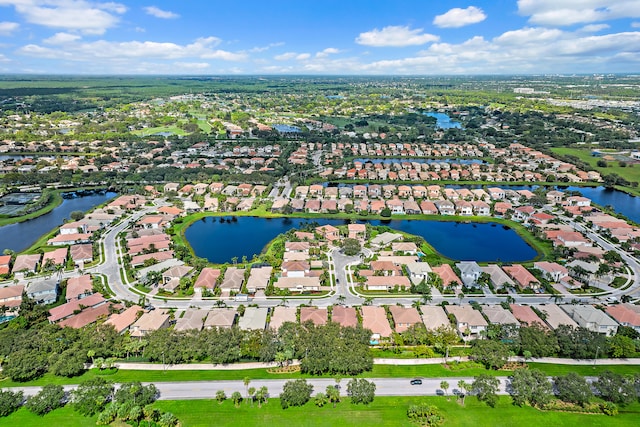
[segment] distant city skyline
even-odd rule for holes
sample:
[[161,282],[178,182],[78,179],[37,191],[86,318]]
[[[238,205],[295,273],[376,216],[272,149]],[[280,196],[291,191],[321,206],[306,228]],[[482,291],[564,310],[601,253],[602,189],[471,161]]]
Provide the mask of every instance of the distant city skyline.
[[275,75],[282,74],[339,75],[423,75],[640,73],[640,0],[484,0],[439,2],[420,0],[287,0],[227,2],[153,0],[149,1],[31,0],[0,0],[0,73],[33,74],[202,74]]

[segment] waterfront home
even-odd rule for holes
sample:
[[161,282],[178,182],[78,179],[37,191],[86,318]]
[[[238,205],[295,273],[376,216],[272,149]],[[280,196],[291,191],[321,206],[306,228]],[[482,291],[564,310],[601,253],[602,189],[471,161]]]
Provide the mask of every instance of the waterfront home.
[[443,264],[439,266],[432,267],[433,272],[437,274],[442,280],[443,287],[453,287],[462,285],[462,281],[460,279],[453,270],[449,264]]
[[467,305],[463,306],[447,305],[445,308],[448,314],[452,314],[454,316],[456,323],[456,328],[459,334],[465,341],[484,338],[484,333],[488,326],[488,324],[480,312]]
[[220,286],[223,296],[229,296],[231,292],[236,293],[240,292],[244,283],[244,276],[245,270],[242,268],[232,267],[228,267],[225,272],[223,280]]
[[436,200],[434,203],[437,208],[440,215],[455,215],[455,207],[454,203],[448,200]]
[[271,278],[273,268],[270,266],[265,266],[261,267],[251,267],[249,278],[247,280],[247,292],[254,293],[259,290],[265,290],[267,287]]
[[339,229],[333,226],[329,225],[323,225],[325,226],[320,226],[315,228],[315,231],[321,236],[325,239],[330,241],[334,241],[339,239]]
[[348,224],[347,228],[348,230],[348,237],[351,238],[363,241],[366,237],[366,225],[364,224]]
[[373,306],[361,306],[363,328],[371,330],[374,335],[386,338],[392,335],[392,330],[387,317],[385,309],[383,307]]
[[427,200],[423,200],[420,204],[420,208],[423,214],[428,215],[434,215],[438,213],[438,210],[436,206],[433,202]]
[[490,205],[487,203],[481,200],[476,200],[478,201],[472,201],[471,204],[474,212],[476,216],[490,216]]
[[526,268],[519,264],[516,264],[511,266],[502,266],[503,270],[516,282],[521,289],[529,288],[536,289],[540,287],[540,283]]
[[423,281],[427,282],[429,278],[429,273],[433,272],[430,266],[427,262],[412,262],[405,265],[410,279],[413,284],[416,285]]
[[481,268],[483,272],[489,274],[492,283],[495,289],[499,289],[505,286],[510,287],[514,286],[515,284],[511,278],[498,265],[494,264],[490,264]]
[[613,336],[616,334],[618,327],[618,323],[613,319],[600,310],[591,305],[563,305],[562,308],[578,325],[591,331],[607,335],[608,336]]
[[61,266],[65,264],[67,260],[68,252],[68,247],[59,248],[49,252],[44,252],[42,260],[42,268],[49,266]]
[[465,286],[469,287],[474,286],[478,286],[477,281],[480,277],[483,271],[478,264],[474,261],[462,261],[455,264],[460,272],[460,277],[465,285]]
[[0,255],[0,276],[5,275],[9,275],[10,271],[10,264],[12,256],[10,255]]
[[418,253],[418,248],[416,244],[412,242],[393,242],[392,245],[392,251],[395,253],[401,253],[415,255]]
[[395,305],[389,306],[389,312],[390,312],[395,325],[396,332],[401,333],[405,331],[410,327],[416,324],[422,323],[422,320],[416,308],[412,307],[403,307]]
[[221,273],[220,269],[215,269],[208,267],[204,267],[201,271],[197,279],[194,284],[194,291],[201,292],[205,289],[212,291],[216,286],[219,277]]
[[552,282],[558,283],[563,278],[569,275],[568,269],[561,265],[557,263],[553,262],[540,261],[534,263],[534,268],[539,270],[543,273],[543,277]]

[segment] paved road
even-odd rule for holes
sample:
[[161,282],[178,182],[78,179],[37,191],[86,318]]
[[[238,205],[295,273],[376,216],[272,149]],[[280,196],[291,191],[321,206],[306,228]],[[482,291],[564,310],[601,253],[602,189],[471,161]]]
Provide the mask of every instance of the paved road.
[[[227,396],[237,391],[246,397],[246,389],[242,380],[227,381],[170,382],[153,382],[160,392],[160,400],[214,399],[217,390],[224,390]],[[422,385],[410,385],[411,378],[376,378],[368,379],[376,384],[376,396],[432,396],[444,393],[440,387],[441,381],[447,381],[449,385],[448,394],[455,394],[458,389],[458,381],[463,380],[467,383],[473,382],[473,377],[458,377],[454,378],[434,378],[422,379]],[[279,396],[287,379],[277,380],[255,379],[248,385],[257,389],[265,385],[271,397]],[[314,386],[312,395],[325,390],[327,386],[337,384],[334,379],[308,379],[307,381]],[[26,396],[36,394],[41,387],[16,387],[11,390],[22,390]],[[499,394],[507,394],[506,389],[508,382],[508,377],[498,377],[500,382]],[[348,379],[344,378],[339,383],[341,395],[346,396]],[[67,391],[74,389],[77,385],[64,386]]]

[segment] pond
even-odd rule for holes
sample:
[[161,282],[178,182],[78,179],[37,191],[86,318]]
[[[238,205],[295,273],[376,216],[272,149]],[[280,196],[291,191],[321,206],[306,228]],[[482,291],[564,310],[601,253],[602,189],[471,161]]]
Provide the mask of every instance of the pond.
[[[421,236],[441,254],[454,260],[474,260],[480,262],[518,262],[532,260],[538,253],[530,246],[513,230],[496,223],[465,223],[440,221],[402,220],[387,221],[373,220],[367,222],[373,225],[386,225],[393,229]],[[330,224],[335,226],[349,224],[348,220],[322,218],[306,219],[294,218],[225,217],[206,217],[190,226],[184,234],[197,256],[205,258],[214,263],[232,262],[232,258],[237,257],[239,261],[244,256],[250,259],[255,254],[259,254],[273,238],[291,229],[299,229],[312,221],[320,225]]]
[[63,193],[63,202],[49,213],[24,222],[7,225],[0,227],[0,252],[5,249],[9,249],[19,252],[28,248],[42,236],[63,223],[63,220],[68,219],[71,212],[76,211],[87,211],[107,201],[116,196],[116,192],[100,191],[90,191],[79,193]]
[[430,117],[436,118],[436,128],[445,129],[449,129],[454,128],[461,129],[462,127],[461,123],[453,121],[451,119],[447,114],[438,112],[425,112],[424,114]]

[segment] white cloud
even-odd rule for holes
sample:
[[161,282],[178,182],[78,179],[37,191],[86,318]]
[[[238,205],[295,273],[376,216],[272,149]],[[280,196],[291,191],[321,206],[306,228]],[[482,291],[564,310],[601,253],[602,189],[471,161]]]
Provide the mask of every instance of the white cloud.
[[53,36],[43,40],[44,43],[48,44],[57,45],[61,45],[77,41],[82,38],[78,35],[72,34],[60,32],[61,33],[57,33]]
[[481,22],[485,20],[486,16],[482,9],[474,6],[470,6],[465,9],[459,8],[453,8],[441,15],[436,16],[433,21],[433,24],[438,27],[445,28],[457,28]]
[[316,53],[316,58],[325,58],[332,54],[336,54],[340,53],[340,50],[336,48],[330,48],[332,47],[328,48]]
[[539,25],[562,26],[624,18],[635,18],[640,17],[640,2],[636,0],[518,0],[518,13],[524,16],[529,16],[530,23]]
[[10,62],[12,61],[3,54],[0,54],[0,62],[4,62],[5,63]]
[[377,47],[400,47],[416,45],[420,45],[439,40],[439,37],[431,34],[423,33],[423,29],[411,29],[407,26],[388,26],[380,30],[376,29],[366,32],[361,33],[355,40],[358,44]]
[[5,22],[0,22],[0,35],[9,35],[19,28],[19,24],[15,22],[11,22],[3,21]]
[[590,25],[586,25],[579,30],[579,31],[587,33],[591,33],[598,32],[607,29],[611,27],[607,24],[588,24]]
[[308,53],[303,53],[296,56],[296,60],[298,60],[300,61],[309,59],[311,55]]
[[[51,48],[31,44],[20,48],[18,52],[28,56],[50,58],[63,58],[77,61],[88,62],[98,60],[103,64],[113,61],[154,59],[171,60],[191,58],[196,59],[210,59],[226,61],[241,61],[247,59],[247,54],[214,49],[222,41],[216,37],[199,38],[192,43],[184,45],[169,42],[137,41],[118,42],[103,40],[88,42],[69,43]],[[68,36],[54,36],[53,41],[64,39],[71,41]]]
[[274,59],[278,61],[285,61],[290,60],[296,57],[298,55],[294,52],[288,52],[274,56]]
[[59,28],[97,35],[102,34],[108,29],[114,27],[119,21],[119,15],[125,13],[127,9],[123,4],[108,2],[92,2],[84,0],[0,0],[0,5],[9,5],[14,6],[16,10],[28,22],[34,24],[52,28]]
[[159,8],[155,6],[149,6],[144,8],[145,12],[149,15],[162,19],[174,19],[179,17],[180,15],[170,11],[166,11]]
[[266,46],[259,46],[249,49],[248,52],[253,53],[258,53],[266,51],[274,47],[276,47],[284,45],[284,42],[277,42],[275,43],[271,43]]

